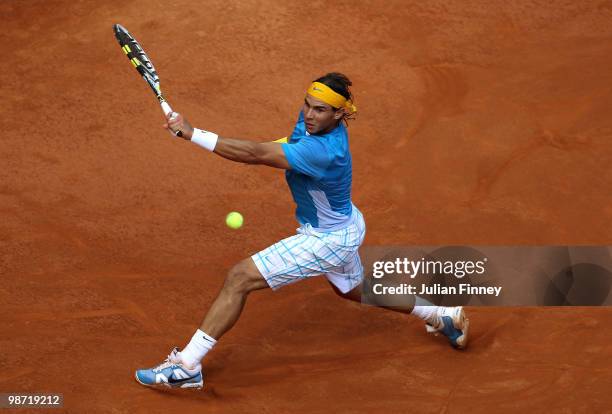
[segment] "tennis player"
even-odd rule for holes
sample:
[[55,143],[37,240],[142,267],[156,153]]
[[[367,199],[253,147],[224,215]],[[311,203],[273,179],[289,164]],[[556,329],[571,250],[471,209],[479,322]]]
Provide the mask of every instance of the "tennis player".
[[[285,170],[285,177],[297,207],[296,216],[299,226],[295,235],[288,237],[241,261],[228,272],[223,287],[206,314],[200,326],[184,349],[174,348],[163,363],[153,368],[136,370],[136,381],[147,386],[161,385],[180,388],[201,388],[203,384],[201,361],[238,319],[250,292],[268,288],[275,290],[289,284],[324,274],[336,293],[346,299],[361,301],[361,285],[364,273],[358,251],[365,237],[366,228],[363,215],[351,201],[352,163],[347,130],[348,122],[356,112],[350,88],[352,82],[342,73],[329,73],[314,81],[307,89],[303,105],[290,138],[266,143],[221,137],[215,133],[195,128],[181,115],[174,113],[164,126],[174,133],[181,131],[183,138],[224,158],[241,163],[264,165]],[[392,310],[413,314],[426,322],[429,331],[443,333],[455,348],[464,348],[468,343],[468,322],[462,307],[437,307],[419,298],[412,297],[406,307],[392,307]]]

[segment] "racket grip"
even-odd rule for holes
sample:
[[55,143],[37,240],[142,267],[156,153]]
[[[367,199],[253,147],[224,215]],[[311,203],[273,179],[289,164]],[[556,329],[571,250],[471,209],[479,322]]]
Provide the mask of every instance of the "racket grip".
[[161,104],[162,111],[163,111],[166,116],[168,116],[173,112],[170,106],[166,101],[162,101]]
[[[167,117],[173,113],[172,109],[169,104],[165,101],[163,101],[160,103],[162,110],[166,116]],[[181,137],[182,137],[182,131],[177,131],[175,134],[176,136]]]

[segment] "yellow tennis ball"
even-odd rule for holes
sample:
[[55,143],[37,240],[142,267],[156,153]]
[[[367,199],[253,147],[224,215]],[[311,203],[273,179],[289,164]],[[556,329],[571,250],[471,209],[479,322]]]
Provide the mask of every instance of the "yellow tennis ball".
[[236,212],[230,212],[226,217],[226,225],[230,228],[235,229],[239,229],[242,225],[244,220],[242,215],[240,213]]

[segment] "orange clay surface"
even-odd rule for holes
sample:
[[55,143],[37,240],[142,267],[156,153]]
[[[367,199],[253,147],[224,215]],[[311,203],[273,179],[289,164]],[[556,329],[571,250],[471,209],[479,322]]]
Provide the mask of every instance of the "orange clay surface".
[[[111,31],[115,22],[128,28],[153,58],[169,102],[198,126],[227,136],[269,141],[290,133],[309,81],[329,71],[344,71],[353,81],[359,118],[349,126],[354,165],[353,201],[364,213],[368,228],[365,245],[498,244],[612,244],[612,1],[311,1],[117,1],[3,0],[0,4],[0,132],[0,392],[63,392],[67,412],[131,413],[136,412],[276,413],[379,412],[609,412],[612,386],[611,308],[469,308],[473,337],[467,352],[453,351],[442,338],[428,337],[418,319],[338,299],[322,277],[273,291],[257,291],[249,299],[242,318],[205,360],[206,390],[161,392],[136,384],[132,371],[159,363],[174,345],[185,346],[233,264],[296,230],[292,202],[281,170],[231,163],[164,132],[160,107],[120,50]],[[245,225],[238,232],[225,228],[224,216],[233,209],[245,215]]]

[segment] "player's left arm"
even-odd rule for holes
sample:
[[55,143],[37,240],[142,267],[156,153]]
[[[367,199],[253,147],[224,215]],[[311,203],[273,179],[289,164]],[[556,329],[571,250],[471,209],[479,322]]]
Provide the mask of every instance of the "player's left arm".
[[[229,138],[217,136],[216,142],[212,151],[222,157],[237,162],[249,164],[259,164],[284,169],[291,169],[281,145],[283,139],[263,143],[242,139]],[[175,132],[182,131],[182,137],[186,140],[192,140],[194,129],[191,125],[182,115],[175,113],[163,127]],[[202,145],[210,150],[206,145]]]
[[280,143],[272,142],[266,142],[262,143],[241,139],[219,137],[213,152],[224,158],[238,162],[250,164],[260,164],[283,169],[291,169]]

